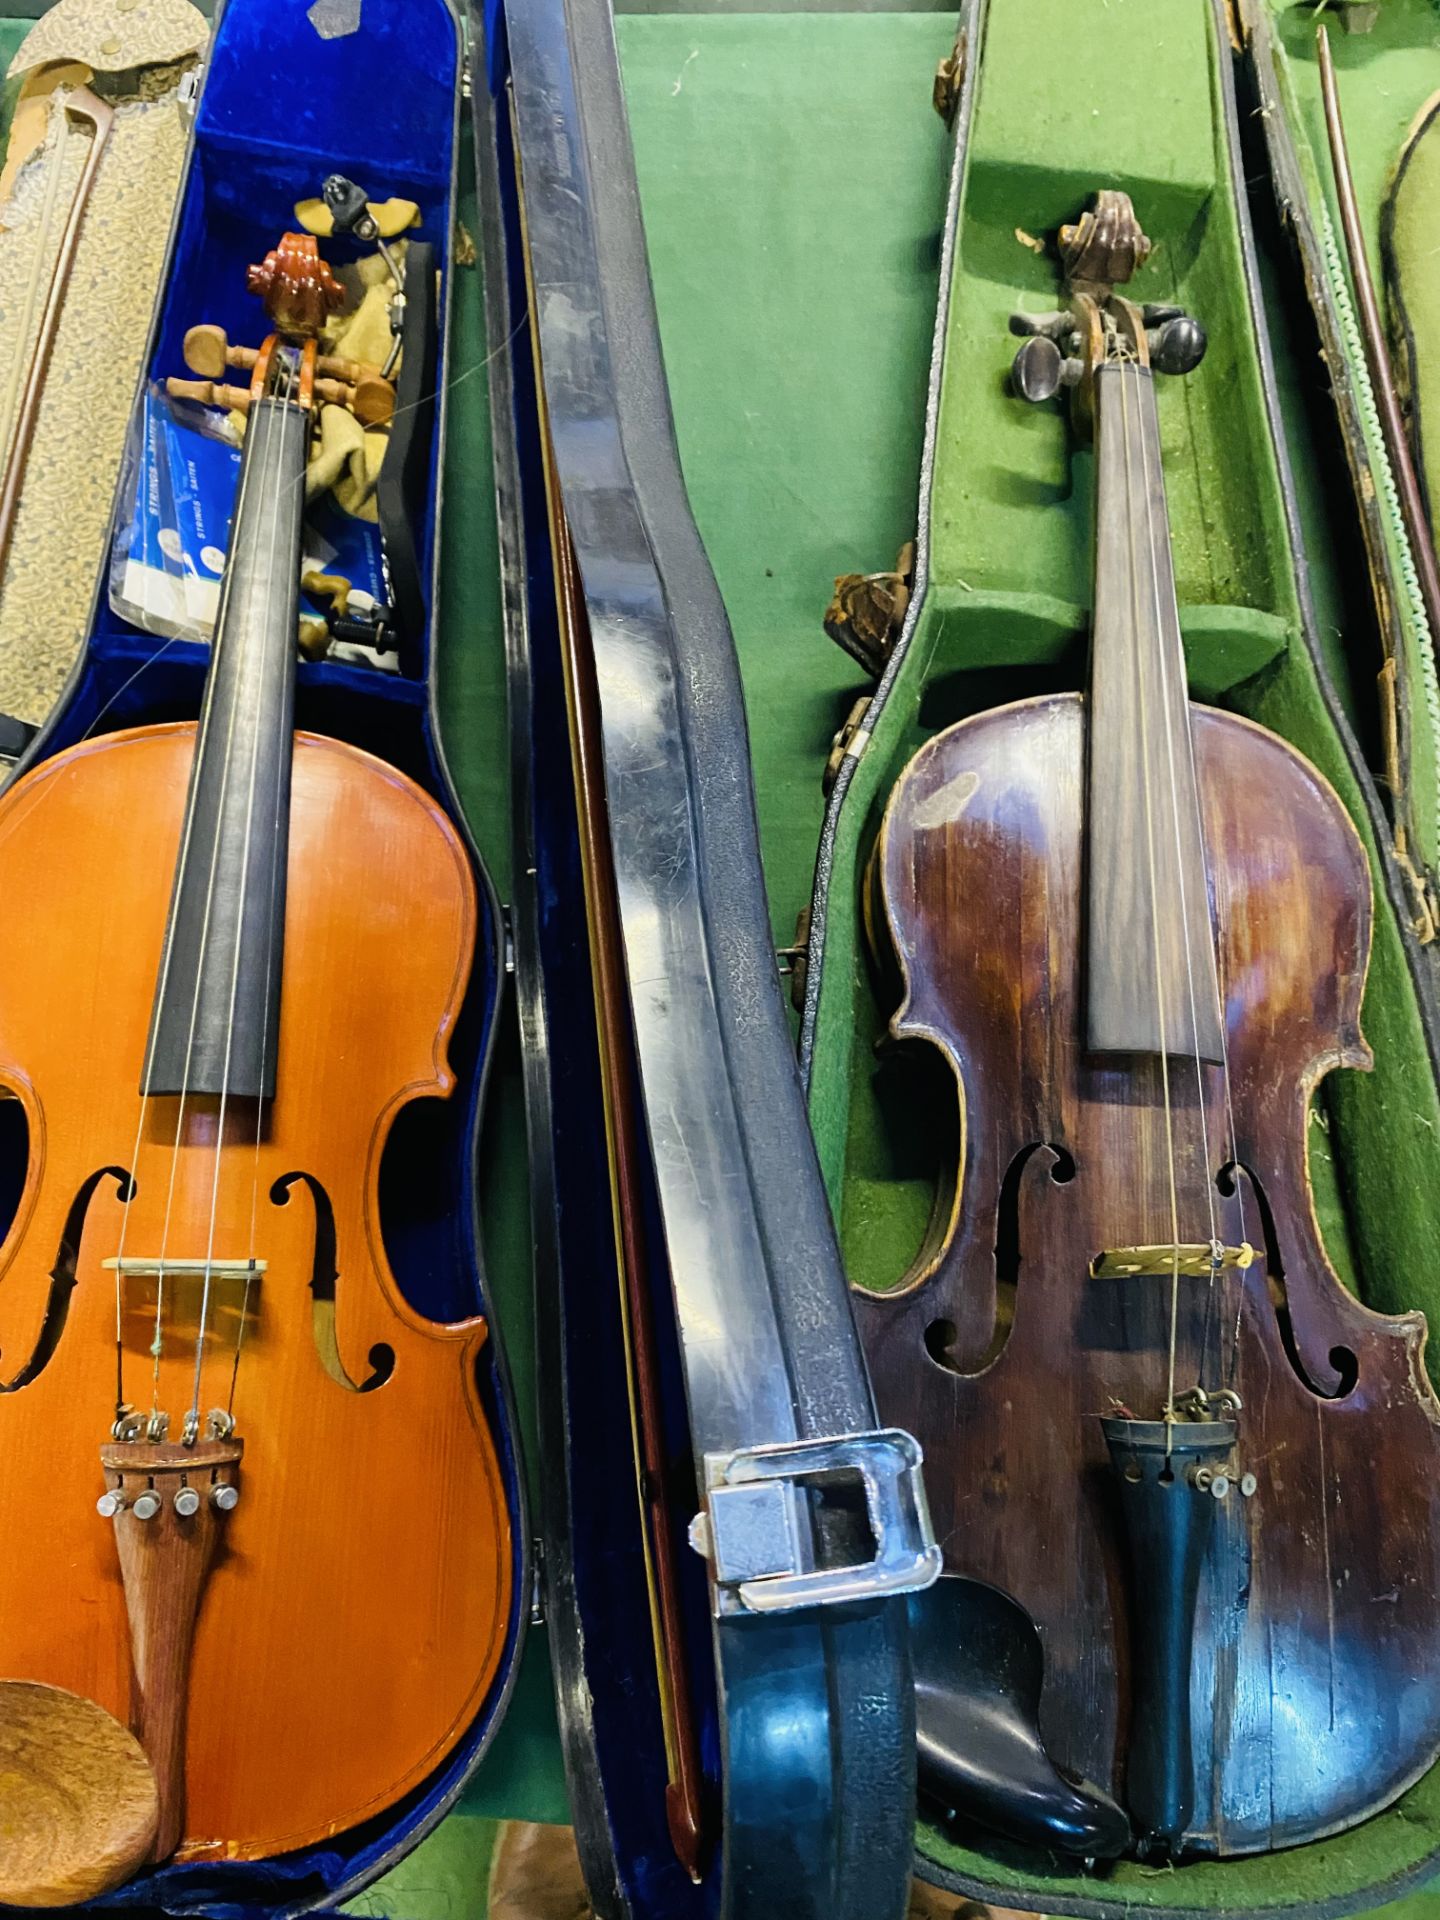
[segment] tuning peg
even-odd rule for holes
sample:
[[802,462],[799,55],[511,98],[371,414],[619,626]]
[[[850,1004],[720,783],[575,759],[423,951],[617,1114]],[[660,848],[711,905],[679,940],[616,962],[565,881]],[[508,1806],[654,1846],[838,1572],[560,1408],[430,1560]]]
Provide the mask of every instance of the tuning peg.
[[194,400],[206,405],[247,412],[251,403],[250,389],[228,385],[208,380],[186,380],[171,376],[164,382],[169,397]]
[[1067,311],[1057,311],[1035,315],[1022,312],[1012,312],[1008,324],[1011,333],[1018,336],[1044,336],[1058,343],[1064,341],[1074,334],[1076,327],[1074,315]]
[[[356,411],[367,423],[387,421],[393,412],[393,388],[373,363],[357,361],[340,355],[319,354],[316,363],[317,373],[333,382],[357,390]],[[251,371],[259,357],[256,349],[230,344],[224,329],[211,323],[200,323],[187,330],[183,343],[183,355],[189,371],[209,381],[221,381],[228,367]]]
[[1077,359],[1065,357],[1051,338],[1038,334],[1026,340],[1014,357],[1011,369],[1012,385],[1018,396],[1034,404],[1054,398],[1062,385],[1075,385],[1082,373],[1081,363]]
[[182,349],[185,363],[192,373],[209,380],[221,380],[228,368],[252,369],[258,357],[257,350],[231,345],[223,328],[210,322],[189,327],[184,337]]
[[1062,380],[1063,358],[1057,345],[1047,335],[1035,334],[1016,351],[1011,368],[1012,385],[1020,397],[1033,403],[1049,400],[1058,392]]
[[316,379],[316,391],[322,400],[348,407],[362,424],[368,426],[386,425],[394,416],[395,394],[392,384],[378,374],[365,374],[353,385],[340,380]]
[[1192,317],[1178,310],[1168,309],[1169,316],[1149,333],[1151,364],[1159,372],[1178,375],[1190,372],[1203,358],[1208,343],[1204,328]]

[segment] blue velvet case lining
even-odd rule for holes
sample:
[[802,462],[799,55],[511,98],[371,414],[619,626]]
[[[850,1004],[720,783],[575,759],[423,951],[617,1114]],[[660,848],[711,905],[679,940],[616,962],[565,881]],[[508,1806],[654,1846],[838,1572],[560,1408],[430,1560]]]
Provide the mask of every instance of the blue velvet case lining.
[[[263,310],[245,288],[245,270],[294,225],[293,205],[316,194],[330,172],[348,173],[376,200],[396,195],[418,202],[421,237],[434,242],[442,277],[441,314],[447,314],[461,49],[458,22],[446,0],[362,0],[358,30],[325,40],[297,0],[230,0],[212,41],[146,378],[183,373],[183,332],[198,320],[220,323],[235,342],[258,345],[267,327]],[[324,1844],[265,1862],[162,1867],[93,1903],[95,1910],[207,1914],[221,1920],[297,1913],[342,1900],[391,1864],[451,1804],[504,1713],[523,1629],[524,1535],[516,1442],[495,1340],[484,1348],[481,1384],[501,1460],[512,1527],[512,1602],[504,1659],[482,1713],[436,1775],[387,1814]],[[397,1126],[381,1169],[381,1206],[387,1251],[403,1292],[419,1311],[443,1321],[484,1310],[474,1165],[485,1076],[498,1009],[500,932],[493,893],[481,885],[481,922],[471,986],[450,1050],[458,1086],[449,1101],[414,1103]],[[93,733],[197,716],[208,653],[204,646],[145,635],[114,614],[103,580],[90,640],[63,699],[27,759],[46,757]],[[434,735],[429,680],[433,604],[423,650],[427,679],[408,680],[340,662],[300,663],[296,723],[376,752],[456,811]],[[427,586],[433,581],[442,434],[435,431],[421,549]],[[339,240],[321,244],[333,265],[362,250]],[[443,394],[445,331],[442,319],[440,385]]]

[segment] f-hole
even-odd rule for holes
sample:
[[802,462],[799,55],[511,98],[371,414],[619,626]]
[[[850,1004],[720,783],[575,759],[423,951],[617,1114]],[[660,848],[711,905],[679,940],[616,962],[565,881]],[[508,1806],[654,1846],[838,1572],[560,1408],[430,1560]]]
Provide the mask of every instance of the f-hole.
[[326,1372],[337,1385],[356,1393],[370,1392],[384,1385],[393,1374],[396,1354],[387,1343],[376,1343],[369,1351],[370,1376],[359,1383],[350,1376],[341,1357],[336,1330],[336,1303],[338,1282],[337,1239],[332,1205],[321,1182],[300,1170],[280,1177],[271,1187],[270,1198],[276,1206],[287,1205],[294,1185],[302,1182],[311,1194],[315,1222],[314,1247],[310,1288],[312,1299],[312,1329],[318,1355]]
[[1023,1252],[1020,1229],[1020,1191],[1028,1165],[1037,1152],[1050,1156],[1049,1178],[1054,1185],[1064,1185],[1074,1178],[1076,1169],[1072,1156],[1064,1149],[1045,1142],[1032,1142],[1015,1155],[1006,1171],[997,1203],[995,1250],[995,1313],[988,1343],[978,1354],[956,1352],[959,1330],[953,1321],[940,1317],[927,1323],[924,1338],[928,1355],[937,1364],[962,1375],[978,1374],[992,1364],[1003,1350],[1013,1326]]
[[51,1274],[43,1321],[30,1357],[10,1379],[0,1381],[0,1392],[16,1392],[30,1385],[38,1378],[56,1352],[64,1332],[72,1295],[77,1284],[78,1259],[90,1202],[97,1188],[107,1177],[115,1180],[118,1200],[123,1204],[131,1199],[135,1190],[131,1175],[121,1167],[107,1166],[92,1172],[79,1187],[68,1209]]
[[1241,1178],[1255,1199],[1263,1234],[1267,1283],[1270,1301],[1288,1360],[1299,1381],[1319,1399],[1343,1400],[1355,1389],[1359,1374],[1359,1360],[1352,1350],[1339,1345],[1331,1349],[1328,1357],[1336,1375],[1336,1384],[1330,1391],[1315,1382],[1306,1369],[1297,1346],[1285,1278],[1271,1206],[1263,1186],[1253,1170],[1242,1163],[1230,1163],[1220,1170],[1216,1183],[1222,1195],[1233,1198],[1238,1193]]

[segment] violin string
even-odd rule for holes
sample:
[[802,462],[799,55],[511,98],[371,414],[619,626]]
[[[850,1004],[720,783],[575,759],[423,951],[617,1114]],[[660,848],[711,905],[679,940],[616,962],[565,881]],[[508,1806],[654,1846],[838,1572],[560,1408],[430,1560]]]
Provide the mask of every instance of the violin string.
[[[268,1012],[274,979],[274,958],[278,930],[276,912],[281,853],[288,854],[288,847],[282,847],[282,795],[286,762],[283,755],[277,756],[271,842],[271,866],[268,904],[264,1007],[268,1014],[262,1026],[259,1081],[262,1090],[266,1079],[270,1030]],[[245,1280],[234,1348],[226,1412],[233,1418],[240,1364],[256,1272],[261,1153],[266,1105],[262,1094],[256,1101],[256,1113],[250,1218]],[[296,484],[304,487],[304,467]]]
[[[1263,1234],[1253,1238],[1244,1180],[1240,1176],[1239,1153],[1229,1051],[1225,996],[1221,986],[1217,928],[1209,923],[1207,890],[1207,937],[1203,947],[1207,958],[1208,986],[1217,1012],[1222,1096],[1225,1114],[1225,1138],[1239,1218],[1239,1240],[1248,1245],[1263,1244]],[[1218,1171],[1211,1158],[1208,1106],[1202,1095],[1200,1105],[1205,1151],[1205,1182],[1212,1241],[1218,1238],[1216,1229],[1215,1182]],[[1183,730],[1195,809],[1195,822],[1203,854],[1205,843],[1203,811],[1193,726]],[[1239,1328],[1244,1306],[1246,1282],[1241,1269],[1236,1283],[1236,1319],[1228,1359],[1228,1382],[1232,1383],[1238,1354]],[[1197,1029],[1196,1070],[1199,1085],[1200,1065]],[[1195,991],[1191,974],[1192,1018]],[[1187,939],[1187,968],[1192,963]],[[1209,1314],[1207,1307],[1207,1344]]]
[[[158,1264],[156,1327],[153,1354],[156,1406],[158,1411],[158,1377],[163,1344],[164,1278],[183,1143],[185,1118],[189,1105],[189,1085],[219,868],[220,841],[219,822],[223,819],[233,758],[239,702],[232,702],[222,761],[220,787],[215,816],[216,830],[211,852],[173,1144]],[[199,766],[208,731],[219,664],[227,633],[226,617],[233,587],[234,569],[227,567],[217,612],[203,714],[204,730],[196,745],[195,765]],[[255,474],[263,465],[269,436],[259,432],[247,452],[232,520],[231,554]],[[175,896],[179,899],[189,858],[192,811]],[[217,1138],[223,1136],[223,1112]],[[158,1022],[151,1049],[158,1037]],[[171,938],[176,930],[172,919]]]
[[[1171,1447],[1177,1356],[1180,1247],[1179,1204],[1165,1015],[1164,980],[1154,823],[1149,779],[1142,778],[1155,976],[1158,1051],[1162,1095],[1171,1236],[1171,1272],[1167,1380],[1163,1411],[1168,1462]],[[1123,366],[1114,368],[1121,402],[1130,590],[1140,737],[1148,768],[1150,733],[1143,653],[1140,646],[1140,615],[1135,530],[1140,523],[1133,494],[1134,474],[1128,369]]]
[[[124,1260],[132,1206],[138,1187],[138,1169],[147,1112],[152,1095],[158,1023],[147,1048],[128,1191],[123,1205],[116,1268],[117,1419],[123,1406],[123,1328]],[[157,1262],[157,1293],[152,1347],[152,1414],[158,1412],[160,1358],[163,1352],[163,1334],[165,1258],[185,1108],[185,1090],[182,1083],[160,1255]],[[217,609],[211,667],[206,685],[192,764],[198,764],[209,740],[214,710],[215,661],[224,632],[224,616],[231,586],[227,574]],[[193,850],[195,810],[188,807],[177,865],[176,898],[182,890]],[[177,928],[173,917],[167,929],[156,996],[157,1007],[163,1004],[167,996]],[[243,472],[233,519],[239,521],[250,483],[251,468],[247,465]],[[187,1041],[186,1078],[194,1035],[199,996],[198,972]],[[207,894],[206,927],[208,922],[210,899]]]
[[[1169,793],[1175,849],[1180,932],[1184,945],[1188,1000],[1191,1023],[1209,1238],[1212,1249],[1219,1243],[1205,1078],[1201,1050],[1192,935],[1184,856],[1184,829],[1179,795],[1167,650],[1161,630],[1162,601],[1156,545],[1152,538],[1149,549],[1152,590],[1157,626],[1159,673]],[[1139,437],[1145,498],[1149,500],[1154,479],[1159,479],[1163,503],[1163,471],[1152,477],[1149,436],[1143,429]],[[1195,826],[1203,864],[1205,840],[1197,783],[1195,790]],[[1207,880],[1204,903],[1207,950],[1213,954],[1213,935],[1210,923]],[[1204,1341],[1197,1357],[1197,1384],[1203,1388]],[[1219,1006],[1218,977],[1213,981],[1218,1024],[1223,1027],[1223,1008]],[[1187,718],[1185,733],[1190,742],[1192,776],[1195,772],[1193,740]],[[1137,402],[1144,377],[1137,366],[1132,376],[1137,386]],[[1213,1299],[1216,1270],[1212,1253],[1210,1292]],[[1181,694],[1188,699],[1188,689],[1182,676]],[[1154,410],[1153,374],[1149,405]]]
[[[253,842],[253,825],[258,782],[261,728],[253,728],[238,898],[240,906],[236,921],[227,1020],[200,1309],[196,1338],[192,1395],[186,1423],[187,1432],[197,1431],[203,1378],[204,1348],[213,1288],[213,1267],[225,1142],[224,1137],[233,1054],[235,1017],[245,944],[245,904]],[[285,388],[265,410],[267,448],[284,445],[284,434],[279,424],[286,420],[297,389],[294,354],[277,346],[276,352],[284,351]],[[262,606],[273,606],[276,564],[283,514],[277,509],[272,514]],[[294,645],[294,635],[282,636],[282,644]],[[263,1092],[256,1101],[263,1109]]]

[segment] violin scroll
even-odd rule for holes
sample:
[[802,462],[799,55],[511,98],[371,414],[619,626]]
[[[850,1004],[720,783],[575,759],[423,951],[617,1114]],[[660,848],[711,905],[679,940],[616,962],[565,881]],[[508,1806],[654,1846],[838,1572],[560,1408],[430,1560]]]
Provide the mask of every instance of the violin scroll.
[[277,335],[302,340],[317,338],[331,314],[343,303],[345,293],[326,262],[320,257],[316,241],[311,234],[286,233],[277,247],[268,252],[263,262],[250,266],[247,277],[248,290],[261,298]]
[[1088,292],[1103,300],[1115,287],[1128,281],[1148,261],[1153,244],[1140,227],[1129,195],[1117,190],[1100,190],[1075,222],[1059,229],[1059,245],[1065,281],[1074,293]]
[[1010,332],[1025,337],[1011,364],[1011,384],[1017,396],[1036,404],[1053,399],[1062,387],[1079,389],[1083,415],[1093,414],[1092,380],[1097,368],[1109,360],[1134,361],[1166,374],[1188,374],[1202,359],[1208,343],[1203,325],[1179,307],[1165,303],[1134,304],[1114,291],[1143,266],[1153,251],[1126,194],[1102,190],[1075,223],[1060,228],[1059,243],[1071,305],[1063,310],[1041,315],[1012,314]]

